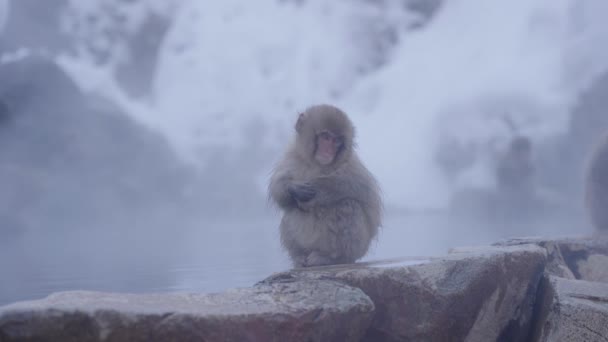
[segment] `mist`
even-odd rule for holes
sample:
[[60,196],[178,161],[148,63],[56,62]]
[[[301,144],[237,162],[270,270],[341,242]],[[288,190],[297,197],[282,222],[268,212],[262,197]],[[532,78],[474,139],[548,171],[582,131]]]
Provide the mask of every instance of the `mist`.
[[[331,103],[344,109],[356,125],[358,152],[382,187],[386,210],[384,225],[366,260],[406,256],[436,256],[458,246],[486,244],[510,237],[580,235],[592,232],[582,205],[584,164],[595,139],[608,127],[605,93],[608,89],[608,28],[603,23],[608,4],[601,0],[521,0],[502,3],[467,0],[422,1],[230,0],[212,3],[194,0],[48,0],[44,9],[37,0],[0,0],[0,171],[2,182],[0,218],[0,304],[45,296],[53,292],[76,289],[130,292],[215,291],[250,285],[291,265],[279,242],[280,212],[267,201],[266,187],[271,169],[290,139],[297,114],[312,104]],[[496,193],[495,166],[513,137],[522,135],[531,139],[536,170],[534,199],[524,207],[490,208]]]

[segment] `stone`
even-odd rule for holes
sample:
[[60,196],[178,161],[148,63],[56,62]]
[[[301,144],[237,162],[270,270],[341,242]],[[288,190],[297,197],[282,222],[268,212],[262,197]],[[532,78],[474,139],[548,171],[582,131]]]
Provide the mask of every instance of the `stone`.
[[580,342],[608,341],[608,292],[608,284],[578,280],[565,279],[549,275],[543,278],[540,288],[535,330],[533,341],[570,342]]
[[296,282],[287,280],[214,294],[121,294],[79,291],[58,293],[41,300],[16,303],[0,308],[0,341],[28,340],[79,341],[287,341],[356,341],[361,339],[371,322],[374,306],[371,300],[360,290],[335,281],[310,279]]
[[372,325],[363,341],[515,341],[527,339],[531,331],[531,321],[537,286],[543,273],[546,259],[546,250],[534,245],[520,245],[503,247],[465,248],[454,250],[447,257],[417,260],[402,259],[354,265],[339,265],[295,270],[274,275],[261,283],[268,284],[287,279],[297,280],[308,279],[333,279],[361,289],[373,300],[376,308]]
[[600,235],[581,239],[567,239],[559,241],[559,246],[567,264],[577,279],[608,283],[608,237]]
[[551,240],[541,239],[543,238],[528,237],[530,238],[516,238],[498,242],[493,245],[498,246],[514,246],[526,244],[535,244],[547,250],[547,263],[545,269],[545,273],[569,279],[576,279],[566,262],[562,254],[558,242]]
[[550,275],[570,279],[576,279],[608,283],[608,237],[604,235],[598,235],[589,237],[565,238],[553,240],[542,238],[532,238],[511,239],[496,243],[497,246],[511,246],[534,243],[546,249],[548,254],[548,258],[546,272]]

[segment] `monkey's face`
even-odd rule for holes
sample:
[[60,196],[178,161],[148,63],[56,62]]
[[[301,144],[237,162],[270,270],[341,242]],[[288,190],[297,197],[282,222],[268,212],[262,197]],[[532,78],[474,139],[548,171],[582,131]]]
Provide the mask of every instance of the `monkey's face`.
[[322,166],[325,171],[332,170],[349,160],[352,152],[354,133],[354,127],[344,112],[335,107],[327,105],[319,105],[308,108],[305,112],[300,114],[296,123],[295,128],[297,133],[296,140],[296,153],[300,155],[303,159]]
[[316,134],[316,146],[314,154],[314,157],[317,162],[322,165],[328,165],[334,162],[338,154],[341,150],[344,144],[344,137],[336,134],[330,131],[325,130]]

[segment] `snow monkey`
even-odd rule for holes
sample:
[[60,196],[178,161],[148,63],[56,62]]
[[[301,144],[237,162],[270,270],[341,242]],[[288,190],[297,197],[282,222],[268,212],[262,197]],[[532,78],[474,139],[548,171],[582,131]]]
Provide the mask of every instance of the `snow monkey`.
[[608,135],[605,135],[595,149],[589,163],[586,176],[585,193],[587,207],[592,223],[598,231],[608,232]]
[[510,143],[510,145],[505,155],[503,155],[497,167],[496,172],[497,183],[499,188],[504,191],[524,193],[532,191],[534,187],[533,180],[535,170],[532,159],[532,144],[529,138],[524,136],[516,136]]
[[316,105],[299,114],[295,127],[295,138],[274,170],[269,185],[269,197],[284,211],[280,226],[281,242],[289,254],[295,267],[302,267],[346,263],[352,263],[365,255],[381,224],[382,203],[379,188],[375,179],[359,159],[354,148],[354,128],[352,122],[342,110],[330,105]]

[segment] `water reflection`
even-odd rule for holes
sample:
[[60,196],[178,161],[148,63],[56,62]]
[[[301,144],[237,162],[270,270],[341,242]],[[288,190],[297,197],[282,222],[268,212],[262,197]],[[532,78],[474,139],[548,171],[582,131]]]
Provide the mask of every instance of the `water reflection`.
[[[113,231],[75,232],[56,234],[28,234],[0,241],[0,267],[2,274],[0,285],[0,304],[43,297],[53,292],[78,289],[123,292],[161,292],[184,291],[216,292],[229,288],[250,286],[273,273],[289,269],[289,260],[279,245],[278,215],[266,218],[246,220],[221,220],[169,228],[165,231],[150,232],[136,231],[127,232]],[[452,247],[488,244],[506,237],[540,235],[549,236],[586,234],[591,231],[578,217],[567,219],[559,217],[540,223],[516,224],[505,222],[493,225],[458,222],[443,214],[411,215],[390,213],[379,238],[363,261],[409,256],[421,258],[444,255]]]

